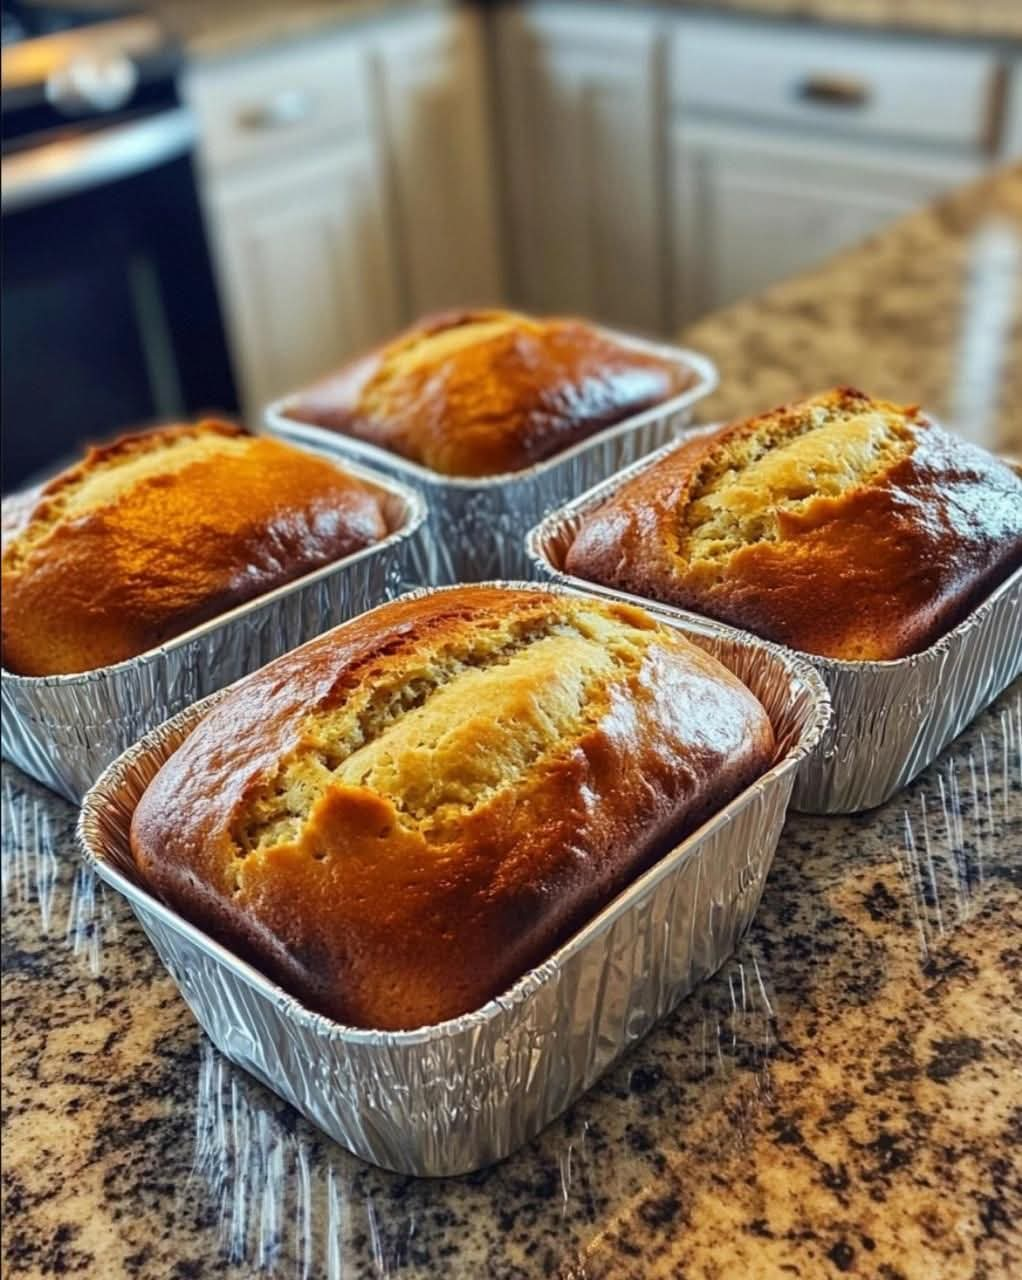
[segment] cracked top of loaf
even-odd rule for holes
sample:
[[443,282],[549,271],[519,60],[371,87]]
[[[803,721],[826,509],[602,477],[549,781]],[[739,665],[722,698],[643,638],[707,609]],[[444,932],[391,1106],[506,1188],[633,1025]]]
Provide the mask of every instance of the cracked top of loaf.
[[90,449],[84,460],[43,485],[5,531],[2,570],[3,666],[19,674],[37,676],[84,672],[131,658],[268,591],[382,538],[388,533],[378,492],[328,460],[214,420],[122,437],[113,443]]
[[1007,464],[939,428],[917,409],[873,399],[849,387],[839,389],[697,436],[628,483],[584,520],[565,560],[571,574],[709,616],[809,653],[847,660],[894,660],[927,647],[952,627],[1022,560],[1022,478]]
[[445,475],[477,478],[522,470],[567,449],[591,435],[680,393],[694,382],[695,374],[677,362],[628,345],[579,320],[533,318],[504,310],[450,312],[429,317],[298,397],[285,409],[288,416],[364,440]]
[[472,585],[380,608],[276,661],[239,684],[171,757],[142,798],[132,823],[132,849],[146,880],[176,909],[248,958],[310,1006],[350,1025],[395,1029],[435,1023],[476,1008],[508,987],[651,862],[769,766],[775,748],[770,720],[751,692],[710,655],[637,609],[541,592]]

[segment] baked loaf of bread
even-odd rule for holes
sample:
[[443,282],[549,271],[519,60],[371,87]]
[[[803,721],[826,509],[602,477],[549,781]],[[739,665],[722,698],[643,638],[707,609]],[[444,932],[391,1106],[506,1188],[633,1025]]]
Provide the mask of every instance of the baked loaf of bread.
[[694,382],[695,373],[676,362],[643,352],[605,336],[584,322],[567,319],[536,319],[505,311],[466,311],[432,316],[294,400],[285,412],[290,417],[359,438],[448,476],[479,477],[517,471],[557,454],[598,431],[676,395]]
[[136,808],[130,833],[134,857],[146,881],[172,906],[317,1010],[349,1025],[395,1030],[431,1024],[479,1007],[539,961],[649,863],[770,765],[774,748],[771,722],[750,691],[708,654],[636,609],[530,591],[471,586],[387,605],[281,658],[249,677],[209,714],[161,769]]
[[135,435],[90,450],[85,460],[44,485],[27,516],[23,512],[5,540],[2,565],[3,664],[11,671],[32,676],[83,672],[134,657],[198,624],[384,537],[387,532],[379,491],[365,485],[328,460],[266,438],[252,437],[224,423],[210,421]]
[[565,560],[569,573],[651,599],[704,614],[809,653],[850,660],[895,660],[927,647],[952,627],[1022,560],[1022,480],[1007,464],[938,428],[914,407],[903,408],[845,387],[694,438],[627,484],[584,521]]

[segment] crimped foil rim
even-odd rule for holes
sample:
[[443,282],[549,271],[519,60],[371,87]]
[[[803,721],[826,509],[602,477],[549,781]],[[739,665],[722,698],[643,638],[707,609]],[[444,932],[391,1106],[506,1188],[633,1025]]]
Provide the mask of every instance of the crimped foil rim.
[[[507,990],[477,1009],[443,1022],[409,1030],[393,1031],[349,1027],[311,1010],[260,971],[169,907],[142,885],[108,863],[102,851],[99,815],[110,791],[116,791],[124,774],[135,768],[137,761],[180,733],[177,746],[208,712],[233,689],[233,685],[207,696],[154,729],[107,766],[83,799],[75,832],[86,863],[107,883],[212,954],[250,986],[257,989],[316,1035],[351,1043],[398,1049],[443,1040],[486,1023],[528,1001],[571,954],[604,930],[662,876],[677,873],[684,860],[696,854],[703,841],[764,791],[798,768],[817,746],[831,717],[830,696],[819,674],[791,651],[700,618],[681,620],[689,630],[733,640],[766,653],[805,687],[813,702],[813,717],[779,760],[671,850],[672,860],[660,858],[540,964],[518,978]],[[474,585],[604,600],[596,594],[566,585],[518,581],[494,581]],[[418,588],[397,598],[406,601],[459,589],[463,584]],[[331,630],[350,626],[387,605],[383,604]]]
[[[970,629],[995,606],[1003,595],[1015,589],[1022,580],[1022,566],[1012,572],[952,628],[925,649],[898,659],[878,660],[852,660],[832,658],[767,640],[754,632],[666,602],[636,595],[625,590],[572,575],[548,556],[546,549],[551,535],[565,523],[585,516],[612,497],[631,480],[689,442],[694,436],[713,433],[726,423],[714,423],[699,426],[599,483],[547,515],[526,534],[526,553],[547,582],[553,573],[555,583],[636,605],[658,615],[696,622],[707,622],[727,632],[768,644],[811,664],[816,670],[859,673],[886,672],[940,660],[944,652],[955,643],[961,633]],[[1014,468],[1022,473],[1021,465]]]
[[672,414],[688,407],[712,392],[719,383],[719,374],[715,364],[707,356],[687,348],[651,342],[609,328],[597,327],[598,333],[641,352],[665,357],[686,366],[697,374],[698,381],[677,395],[617,423],[613,423],[570,447],[528,468],[482,477],[448,476],[381,447],[340,432],[289,416],[286,411],[294,400],[303,394],[302,390],[292,392],[268,405],[264,411],[264,423],[272,432],[322,448],[328,447],[330,441],[343,441],[345,453],[357,455],[367,466],[389,466],[411,481],[433,487],[469,490],[495,488],[533,480],[554,467],[570,460],[591,448],[641,427],[667,414]]
[[249,613],[289,594],[314,584],[322,578],[327,577],[411,536],[423,525],[430,513],[423,495],[397,478],[377,472],[361,464],[339,459],[337,455],[310,443],[295,446],[317,454],[341,470],[400,500],[405,506],[405,518],[383,538],[346,556],[320,566],[301,577],[282,584],[142,653],[115,663],[83,672],[41,676],[26,676],[0,667],[2,685],[32,690],[85,685],[106,680],[130,668],[138,668],[160,661],[174,651],[213,632],[223,626],[234,623]]

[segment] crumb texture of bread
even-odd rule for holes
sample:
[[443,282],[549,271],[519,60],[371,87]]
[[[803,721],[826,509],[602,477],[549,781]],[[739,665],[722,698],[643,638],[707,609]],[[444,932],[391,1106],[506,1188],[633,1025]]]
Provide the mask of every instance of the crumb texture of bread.
[[1022,562],[1022,479],[1008,464],[939,428],[916,408],[875,400],[852,388],[841,388],[708,433],[700,433],[631,481],[584,519],[564,562],[568,573],[723,621],[810,654],[852,661],[898,659],[924,649],[948,631]]
[[327,460],[267,438],[250,436],[227,424],[210,421],[131,436],[91,450],[84,461],[43,486],[3,543],[3,666],[22,675],[41,676],[84,672],[134,657],[234,607],[387,535],[380,494]]
[[400,1030],[432,1024],[480,1007],[537,963],[651,862],[768,768],[775,752],[771,721],[752,693],[710,655],[637,609],[533,591],[464,587],[386,606],[278,660],[242,683],[201,724],[162,768],[135,810],[132,849],[145,880],[177,910],[245,957],[310,1006],[348,1025]]
[[446,476],[481,477],[517,471],[547,459],[595,433],[680,393],[695,381],[694,372],[677,362],[623,343],[576,319],[537,319],[507,311],[452,312],[429,318],[296,398],[286,411],[290,417],[363,439]]

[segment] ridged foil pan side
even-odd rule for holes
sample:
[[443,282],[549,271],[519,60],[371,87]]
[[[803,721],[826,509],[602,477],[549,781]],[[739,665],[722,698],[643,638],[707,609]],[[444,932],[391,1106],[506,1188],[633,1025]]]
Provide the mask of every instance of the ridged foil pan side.
[[445,476],[373,445],[287,416],[288,407],[299,396],[297,392],[267,407],[264,424],[273,435],[367,465],[421,490],[426,496],[430,512],[431,543],[428,582],[436,585],[529,575],[530,567],[523,545],[524,534],[549,511],[670,441],[689,423],[695,403],[713,390],[718,380],[716,368],[706,357],[685,349],[647,342],[605,329],[607,335],[638,350],[670,359],[697,376],[692,386],[660,405],[603,430],[560,454],[523,471],[472,480]]
[[[798,653],[821,674],[831,696],[832,720],[815,753],[803,763],[793,791],[792,808],[811,813],[852,813],[882,804],[928,766],[963,728],[1022,672],[1022,569],[1016,571],[950,632],[922,652],[900,660],[880,662],[849,662]],[[534,572],[543,579],[644,607],[660,616],[688,622],[702,618],[698,615],[573,576],[564,570],[565,557],[585,517],[644,469],[654,466],[679,445],[674,442],[552,512],[527,535],[527,550]],[[750,634],[728,627],[736,635]]]
[[346,1028],[312,1012],[152,896],[139,881],[129,850],[130,818],[141,794],[161,764],[224,693],[205,700],[154,731],[110,766],[85,799],[77,831],[86,858],[101,878],[124,894],[204,1030],[223,1053],[268,1085],[343,1145],[365,1160],[402,1173],[442,1176],[465,1172],[499,1160],[531,1138],[577,1098],[621,1053],[729,956],[754,916],[774,853],[796,768],[821,735],[829,713],[827,694],[815,672],[788,654],[701,623],[691,626],[670,622],[724,661],[758,693],[773,721],[779,744],[777,761],[769,771],[636,881],[550,958],[477,1012],[408,1033]]
[[350,464],[346,469],[384,491],[389,536],[359,552],[288,583],[134,659],[77,675],[30,678],[3,670],[1,679],[3,755],[36,779],[76,803],[104,768],[144,733],[192,703],[346,619],[399,594],[409,578],[425,573],[427,512],[421,495],[391,479]]
[[796,782],[792,805],[807,812],[845,813],[868,809],[883,803],[925,769],[943,750],[996,696],[1022,673],[1022,572],[1019,568],[955,628],[922,653],[894,662],[856,663],[811,659],[829,689],[834,712],[830,730]]

